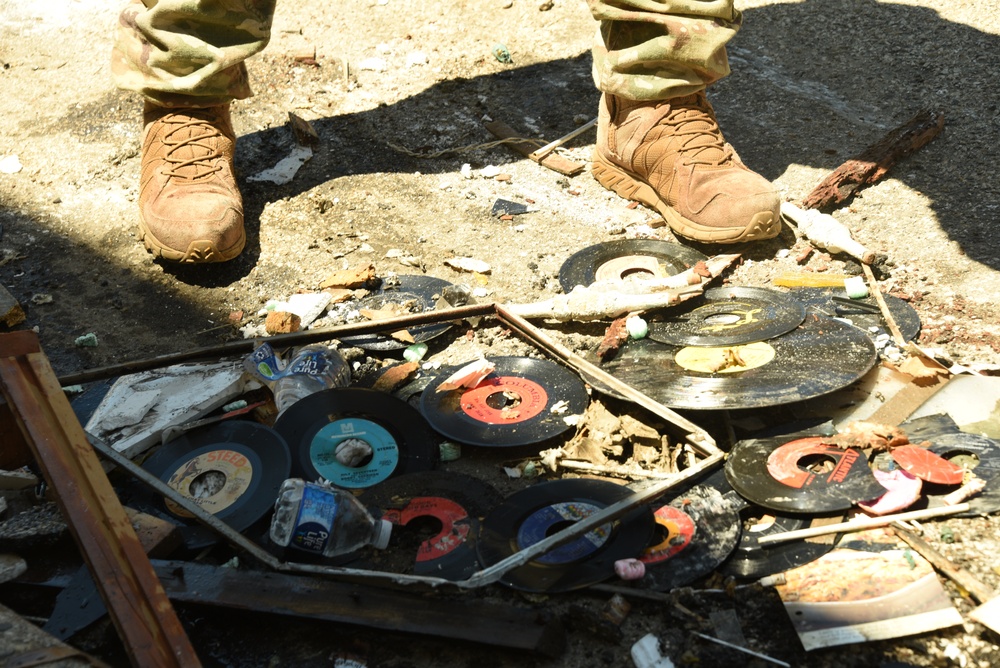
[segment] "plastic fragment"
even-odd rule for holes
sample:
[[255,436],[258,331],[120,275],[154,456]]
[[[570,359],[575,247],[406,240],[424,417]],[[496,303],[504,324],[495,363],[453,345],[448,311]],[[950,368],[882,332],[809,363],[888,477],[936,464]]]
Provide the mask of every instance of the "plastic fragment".
[[74,342],[77,347],[98,347],[98,339],[95,333],[89,333],[76,338]]

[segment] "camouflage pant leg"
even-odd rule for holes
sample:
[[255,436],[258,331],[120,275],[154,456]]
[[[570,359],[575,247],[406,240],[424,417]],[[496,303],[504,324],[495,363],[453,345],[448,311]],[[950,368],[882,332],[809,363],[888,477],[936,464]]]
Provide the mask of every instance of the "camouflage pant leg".
[[587,0],[593,15],[600,23],[593,51],[593,72],[595,83],[600,90],[636,100],[656,100],[690,94],[727,75],[729,68],[725,45],[738,32],[743,16],[734,7],[733,0]]
[[117,87],[139,92],[149,100],[163,106],[210,106],[252,96],[244,60],[263,49],[269,38],[275,0],[133,0],[121,12],[112,57],[112,71]]

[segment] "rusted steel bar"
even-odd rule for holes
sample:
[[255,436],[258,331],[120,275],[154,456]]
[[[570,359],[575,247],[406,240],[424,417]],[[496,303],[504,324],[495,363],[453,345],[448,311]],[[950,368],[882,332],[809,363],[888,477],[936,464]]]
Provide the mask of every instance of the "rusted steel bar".
[[0,389],[11,408],[15,419],[47,481],[101,593],[133,664],[142,667],[197,667],[201,664],[129,520],[69,404],[34,332],[20,331],[0,336]]

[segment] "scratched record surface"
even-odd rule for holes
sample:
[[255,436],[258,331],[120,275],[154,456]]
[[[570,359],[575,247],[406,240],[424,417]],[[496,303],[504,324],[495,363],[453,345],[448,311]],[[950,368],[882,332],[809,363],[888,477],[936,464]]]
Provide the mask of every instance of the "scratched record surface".
[[[258,423],[240,420],[228,420],[185,433],[157,449],[142,465],[144,469],[237,531],[243,531],[266,515],[273,507],[282,482],[290,476],[291,460],[287,443],[278,432]],[[132,501],[138,509],[181,522],[185,546],[195,549],[213,543],[215,535],[184,509],[142,486]]]
[[[548,536],[631,495],[626,487],[607,481],[584,479],[564,479],[539,483],[510,495],[485,518],[478,547],[481,562],[487,567],[537,543]],[[500,580],[505,585],[524,591],[552,593],[573,590],[594,584],[614,576],[614,561],[638,556],[648,545],[654,529],[653,513],[648,506],[641,506],[615,521],[600,526],[583,535],[507,572]]]
[[[394,572],[411,571],[416,574],[434,576],[452,580],[464,580],[480,569],[477,548],[482,518],[503,501],[503,496],[486,482],[468,475],[445,471],[429,471],[408,474],[388,480],[363,492],[359,498],[372,513],[396,524],[390,551],[396,559],[405,562],[385,569]],[[374,556],[386,562],[388,555],[380,553]],[[369,564],[382,569],[383,564]]]
[[808,528],[816,524],[833,522],[842,520],[842,515],[835,518],[816,518],[776,513],[758,506],[750,505],[738,512],[742,522],[742,530],[739,542],[732,554],[718,569],[721,574],[747,579],[757,579],[792,569],[815,560],[832,550],[840,536],[823,536],[812,539],[760,545],[759,539],[766,536]]
[[733,489],[752,503],[779,512],[794,512],[817,513],[846,511],[858,502],[871,500],[882,496],[886,490],[876,479],[863,452],[853,448],[844,449],[834,445],[825,445],[821,437],[804,437],[790,441],[786,438],[752,439],[737,442],[728,455],[725,466],[726,476]]
[[629,239],[599,243],[585,248],[571,255],[562,265],[559,275],[560,283],[565,292],[569,292],[577,285],[589,286],[596,281],[621,279],[634,275],[651,278],[671,276],[683,272],[698,262],[708,259],[703,254],[680,244],[654,239]]
[[729,346],[768,340],[792,331],[803,322],[806,312],[802,303],[785,293],[773,289],[737,286],[708,289],[701,297],[663,311],[650,325],[649,337],[657,342],[682,346]]
[[695,486],[666,503],[654,507],[654,517],[657,525],[652,542],[638,558],[647,566],[645,576],[631,584],[636,587],[665,591],[686,585],[712,572],[730,556],[740,539],[741,524],[737,508],[717,489],[707,486]]
[[[437,466],[439,440],[418,411],[403,400],[375,390],[356,388],[332,388],[308,395],[287,408],[275,422],[274,429],[285,438],[292,453],[292,472],[296,476],[313,482],[321,477],[342,488],[359,489],[370,487],[394,476],[433,469]],[[351,449],[369,452],[356,460],[345,460],[344,452]],[[338,448],[342,456],[338,459]]]
[[[857,328],[830,318],[807,314],[801,325],[788,333],[770,340],[732,347],[683,347],[664,344],[647,339],[629,342],[611,359],[600,364],[603,370],[669,407],[695,410],[742,409],[781,405],[820,396],[845,387],[865,375],[875,363],[877,354],[872,340]],[[728,360],[740,362],[719,371],[712,371],[723,363]],[[599,380],[590,379],[595,388],[604,390]]]
[[[374,293],[358,301],[357,308],[364,309],[379,310],[392,305],[402,307],[401,312],[415,314],[435,310],[437,298],[441,296],[443,290],[454,285],[448,281],[434,277],[418,275],[398,275],[398,283],[388,286],[383,285]],[[387,332],[376,333],[343,337],[339,339],[345,347],[353,346],[369,350],[385,351],[403,349],[412,344],[391,337]],[[412,327],[407,330],[416,342],[425,342],[442,334],[454,325],[449,322],[441,322]]]
[[[872,295],[859,299],[851,299],[842,288],[796,288],[787,293],[792,297],[802,302],[805,307],[811,311],[829,317],[843,318],[867,332],[873,327],[878,329],[877,333],[889,333],[876,298]],[[887,308],[905,340],[913,340],[920,331],[921,325],[917,311],[904,300],[887,294],[882,294]]]
[[[434,429],[449,439],[470,445],[508,447],[536,444],[558,435],[571,428],[565,417],[583,413],[590,401],[585,385],[577,375],[559,364],[548,360],[514,356],[487,358],[496,368],[474,388],[438,392],[437,388],[453,373],[465,364],[442,370],[438,377],[425,388],[421,396],[420,410]],[[561,402],[565,402],[565,410],[551,410]]]

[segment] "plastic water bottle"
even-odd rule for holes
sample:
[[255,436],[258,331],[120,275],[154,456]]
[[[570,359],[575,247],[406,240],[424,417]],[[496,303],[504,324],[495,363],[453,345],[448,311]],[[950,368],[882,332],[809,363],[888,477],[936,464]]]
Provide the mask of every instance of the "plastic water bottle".
[[386,549],[393,525],[387,520],[375,520],[351,492],[324,485],[306,482],[300,479],[288,479],[282,485],[276,503],[269,534],[272,541],[279,546],[288,546],[313,555],[330,557],[355,551],[366,545],[371,545],[378,549]]
[[351,379],[351,371],[346,361],[336,349],[321,343],[311,344],[295,349],[289,362],[284,365],[268,343],[264,343],[244,360],[244,368],[267,384],[273,393],[279,414],[299,399],[324,389],[349,386]]

